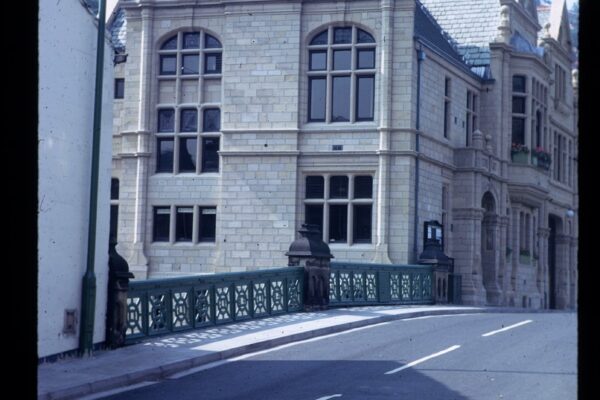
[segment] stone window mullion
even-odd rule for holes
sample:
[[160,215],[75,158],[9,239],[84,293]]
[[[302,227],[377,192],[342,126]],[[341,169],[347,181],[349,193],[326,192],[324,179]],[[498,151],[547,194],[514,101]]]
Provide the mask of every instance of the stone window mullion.
[[330,183],[330,175],[325,173],[324,178],[324,190],[323,213],[323,240],[327,243],[329,243],[329,201],[330,191],[329,187]]
[[348,207],[347,216],[347,244],[351,246],[354,242],[354,209],[353,205],[354,193],[354,174],[349,174],[348,177],[349,184],[348,185],[348,198],[347,209]]
[[169,242],[172,246],[176,241],[176,206],[174,205],[170,205],[169,234]]

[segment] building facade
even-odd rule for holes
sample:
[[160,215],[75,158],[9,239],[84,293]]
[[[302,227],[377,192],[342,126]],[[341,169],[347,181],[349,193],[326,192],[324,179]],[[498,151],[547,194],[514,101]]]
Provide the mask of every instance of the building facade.
[[[40,359],[52,358],[56,355],[76,350],[79,345],[82,297],[82,278],[85,272],[88,249],[87,235],[89,226],[90,190],[92,172],[93,120],[95,90],[96,48],[98,29],[96,15],[97,1],[70,1],[57,3],[44,1],[39,3],[39,18],[38,167],[39,171],[38,200],[37,354]],[[110,83],[103,91],[98,187],[97,223],[94,261],[95,265],[96,287],[93,343],[97,345],[104,343],[108,277],[109,208],[107,203],[111,173],[112,95]],[[113,83],[110,40],[107,35],[105,45],[104,82]]]
[[444,250],[454,261],[455,272],[462,274],[464,303],[541,308],[575,308],[577,291],[577,157],[576,98],[572,82],[568,18],[564,1],[555,3],[542,22],[532,1],[359,0],[355,1],[209,0],[205,1],[121,0],[112,19],[113,37],[121,53],[115,66],[115,88],[113,150],[113,183],[119,190],[112,200],[114,233],[136,279],[278,267],[288,264],[284,254],[303,222],[318,224],[336,260],[385,263],[415,263],[422,250],[423,222],[436,219],[444,225]]

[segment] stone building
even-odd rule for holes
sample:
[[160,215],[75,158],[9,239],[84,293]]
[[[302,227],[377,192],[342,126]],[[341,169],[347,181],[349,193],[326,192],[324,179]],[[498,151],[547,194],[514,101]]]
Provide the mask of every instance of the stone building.
[[119,248],[138,279],[266,268],[286,265],[285,252],[303,222],[317,223],[337,260],[385,263],[414,263],[422,250],[423,221],[438,220],[444,224],[444,248],[462,277],[464,303],[541,308],[575,308],[577,295],[577,175],[576,80],[572,80],[568,16],[564,0],[539,15],[533,0],[359,0],[355,1],[273,0],[121,0],[111,22],[120,54],[116,55],[113,150],[113,181],[119,193],[113,200],[113,234],[118,234]]

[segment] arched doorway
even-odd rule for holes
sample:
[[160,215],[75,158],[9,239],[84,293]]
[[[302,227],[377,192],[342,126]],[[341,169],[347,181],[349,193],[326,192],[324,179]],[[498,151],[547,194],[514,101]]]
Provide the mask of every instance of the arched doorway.
[[498,283],[498,277],[499,255],[498,250],[499,228],[499,220],[496,208],[496,202],[493,196],[490,192],[486,192],[483,197],[481,205],[484,211],[481,228],[481,255],[483,284],[486,290],[486,303],[490,305],[501,305],[501,293]]

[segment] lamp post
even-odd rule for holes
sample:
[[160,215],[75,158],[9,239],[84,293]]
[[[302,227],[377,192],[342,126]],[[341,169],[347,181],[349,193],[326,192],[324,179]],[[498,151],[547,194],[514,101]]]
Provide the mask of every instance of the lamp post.
[[92,168],[90,190],[89,220],[86,271],[82,281],[81,320],[79,342],[79,355],[91,354],[93,344],[93,337],[95,313],[96,291],[96,277],[94,271],[98,193],[98,179],[101,124],[103,74],[105,29],[105,0],[98,0],[98,7],[99,12],[98,21],[95,90],[93,126]]

